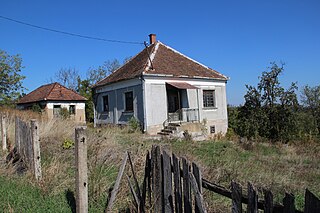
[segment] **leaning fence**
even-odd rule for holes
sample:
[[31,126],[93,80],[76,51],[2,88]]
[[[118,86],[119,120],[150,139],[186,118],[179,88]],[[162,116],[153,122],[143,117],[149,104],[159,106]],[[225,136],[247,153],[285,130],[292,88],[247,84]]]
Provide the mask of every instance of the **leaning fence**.
[[[125,167],[128,161],[131,168],[133,183],[127,175],[128,184],[132,195],[135,208],[126,212],[151,212],[158,213],[162,212],[169,213],[207,213],[206,204],[203,197],[203,191],[208,190],[230,199],[231,207],[230,212],[237,213],[246,212],[251,213],[255,213],[261,210],[268,213],[273,212],[275,213],[280,212],[288,213],[303,212],[295,209],[295,198],[293,194],[285,193],[282,204],[274,203],[272,191],[268,190],[263,190],[263,198],[258,200],[258,193],[255,187],[248,181],[246,193],[244,193],[241,185],[236,182],[232,181],[229,189],[210,182],[202,177],[201,172],[196,163],[190,162],[184,158],[179,158],[175,155],[161,150],[159,146],[153,146],[151,152],[146,154],[145,173],[140,187],[132,165],[130,154],[126,153],[123,160],[117,179],[108,201],[106,212],[113,212],[112,206],[116,198],[116,195],[120,185],[120,181],[124,173]],[[306,188],[305,197],[305,202],[304,213],[313,213],[320,212],[320,200]]]

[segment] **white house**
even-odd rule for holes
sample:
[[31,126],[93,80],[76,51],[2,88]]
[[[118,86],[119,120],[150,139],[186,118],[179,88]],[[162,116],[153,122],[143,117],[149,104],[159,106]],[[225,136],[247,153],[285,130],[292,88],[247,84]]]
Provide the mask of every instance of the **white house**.
[[170,47],[156,40],[156,34],[150,34],[150,45],[135,56],[125,64],[110,75],[96,84],[93,88],[94,93],[95,113],[94,121],[96,125],[111,123],[116,124],[125,124],[133,116],[140,121],[144,131],[151,134],[162,132],[170,132],[169,124],[176,123],[182,124],[193,123],[200,123],[205,126],[208,133],[226,133],[228,124],[227,115],[226,86],[228,78],[216,71],[182,54]]

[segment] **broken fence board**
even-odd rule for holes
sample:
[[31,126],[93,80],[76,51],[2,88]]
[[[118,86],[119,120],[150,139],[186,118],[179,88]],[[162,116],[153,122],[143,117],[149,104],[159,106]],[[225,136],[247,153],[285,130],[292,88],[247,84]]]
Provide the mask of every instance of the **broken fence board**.
[[203,198],[198,186],[197,181],[193,174],[190,171],[189,173],[189,177],[190,183],[195,195],[195,203],[197,207],[197,211],[200,213],[205,213],[207,212],[205,208]]
[[190,187],[189,170],[189,164],[185,158],[182,158],[183,177],[183,195],[184,209],[184,213],[190,213],[192,212],[192,208],[191,204],[192,204],[191,200],[190,191]]
[[[194,163],[192,163],[192,172],[195,178],[200,194],[202,194],[202,185],[201,183],[202,177],[199,167]],[[198,204],[198,202],[195,202],[195,213],[199,213],[200,211]]]
[[121,179],[123,175],[125,167],[127,162],[128,156],[127,152],[125,152],[122,163],[120,167],[116,181],[112,191],[111,194],[110,198],[108,202],[107,207],[105,212],[107,213],[112,212],[112,209],[113,203],[116,197],[116,195],[119,189]]
[[306,188],[305,195],[305,207],[304,212],[307,213],[319,213],[320,211],[320,199],[318,198],[312,193],[307,189]]
[[285,197],[283,199],[283,204],[284,206],[283,213],[294,213],[295,211],[295,199],[293,194],[285,193]]
[[265,213],[272,213],[273,211],[273,195],[271,191],[269,190],[264,190],[264,199],[265,203],[264,210]]
[[258,196],[256,191],[253,186],[249,181],[248,183],[248,199],[247,212],[250,213],[257,213],[258,211],[257,200],[258,202]]
[[154,213],[158,213],[162,212],[162,200],[163,196],[162,185],[163,181],[162,180],[161,161],[161,154],[160,147],[156,145],[152,151],[152,161],[153,167],[152,171],[153,175],[152,180],[153,178],[152,184],[153,182],[153,201]]

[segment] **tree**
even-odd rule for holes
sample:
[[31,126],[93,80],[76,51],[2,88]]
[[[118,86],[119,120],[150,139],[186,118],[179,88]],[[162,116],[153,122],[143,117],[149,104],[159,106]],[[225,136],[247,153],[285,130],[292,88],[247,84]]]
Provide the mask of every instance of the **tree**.
[[73,90],[76,91],[78,86],[78,79],[80,79],[80,76],[78,71],[74,68],[61,68],[55,75],[55,79],[61,84],[68,88]]
[[121,65],[117,59],[115,59],[111,61],[109,60],[105,61],[102,65],[95,69],[94,68],[90,68],[87,72],[87,79],[89,82],[90,86],[96,84],[96,83],[109,75],[121,66]]
[[269,68],[269,70],[262,73],[261,77],[259,77],[260,81],[256,87],[246,85],[247,89],[246,95],[244,96],[245,100],[244,106],[240,107],[238,116],[240,124],[237,129],[237,133],[242,136],[253,137],[261,136],[274,141],[278,140],[287,141],[296,134],[297,127],[296,120],[296,113],[298,106],[297,96],[295,92],[297,89],[296,83],[292,83],[290,87],[286,90],[280,85],[279,76],[284,71],[284,63],[279,66],[273,62]]
[[303,87],[301,98],[301,101],[303,105],[306,109],[309,114],[312,115],[314,124],[317,128],[317,134],[319,134],[320,132],[320,86],[317,86],[311,87],[307,85],[308,86]]
[[26,76],[21,75],[22,63],[22,58],[18,55],[9,55],[6,51],[0,50],[0,105],[3,105],[12,106],[15,100],[21,96],[21,94],[25,88],[22,86],[22,82],[25,77]]

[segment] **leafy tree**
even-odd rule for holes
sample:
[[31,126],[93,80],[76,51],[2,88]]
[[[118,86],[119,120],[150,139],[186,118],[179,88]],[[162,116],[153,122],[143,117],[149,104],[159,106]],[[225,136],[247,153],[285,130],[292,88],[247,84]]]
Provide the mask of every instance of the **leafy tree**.
[[91,86],[95,84],[99,81],[111,74],[113,72],[121,66],[121,65],[117,59],[115,59],[111,61],[109,60],[105,61],[102,65],[97,68],[90,68],[87,72],[87,78],[86,78]]
[[20,96],[23,91],[24,87],[22,87],[22,82],[24,78],[25,80],[25,76],[21,75],[22,63],[22,58],[18,55],[9,55],[6,51],[0,50],[0,105],[3,105],[12,106],[15,100]]
[[301,97],[301,101],[306,110],[312,117],[312,121],[316,127],[317,129],[317,134],[319,134],[320,132],[320,86],[309,87],[308,85],[303,88]]
[[264,137],[273,141],[279,140],[286,141],[296,134],[297,130],[297,125],[296,114],[298,106],[298,103],[295,91],[297,90],[296,84],[292,83],[290,87],[286,90],[280,85],[279,76],[284,70],[283,64],[280,66],[273,62],[269,68],[269,70],[262,73],[261,77],[259,77],[260,81],[256,87],[246,85],[247,91],[246,95],[244,96],[245,100],[244,106],[240,107],[238,116],[239,124],[236,129],[237,133],[242,136],[251,137]]

